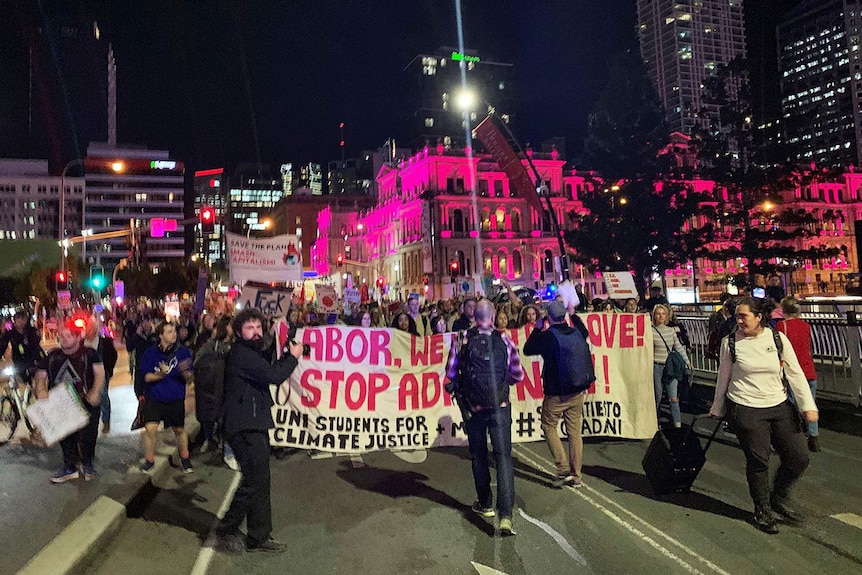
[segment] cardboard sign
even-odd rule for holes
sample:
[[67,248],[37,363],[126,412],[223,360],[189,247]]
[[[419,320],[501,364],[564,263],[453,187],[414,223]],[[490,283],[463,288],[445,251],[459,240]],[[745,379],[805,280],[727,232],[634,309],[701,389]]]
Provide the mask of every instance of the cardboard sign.
[[33,424],[40,432],[47,445],[51,446],[87,425],[89,421],[89,415],[83,406],[72,384],[57,386],[50,391],[48,399],[38,401],[28,408],[26,415]]
[[271,238],[248,238],[239,234],[226,233],[228,257],[231,278],[234,282],[242,284],[249,280],[263,282],[286,282],[303,280],[302,262],[297,235],[282,235]]
[[338,305],[336,292],[334,286],[321,284],[315,284],[315,290],[317,295],[318,309],[319,313],[336,313],[338,310]]
[[279,288],[265,288],[246,284],[243,288],[240,297],[240,301],[243,308],[250,307],[260,310],[263,314],[269,317],[276,316],[286,316],[290,306],[291,300],[292,292],[296,293],[298,290]]
[[602,272],[603,279],[607,287],[608,294],[611,299],[619,299],[638,298],[639,295],[635,286],[631,272],[627,271],[622,271],[616,272],[613,271],[609,272]]

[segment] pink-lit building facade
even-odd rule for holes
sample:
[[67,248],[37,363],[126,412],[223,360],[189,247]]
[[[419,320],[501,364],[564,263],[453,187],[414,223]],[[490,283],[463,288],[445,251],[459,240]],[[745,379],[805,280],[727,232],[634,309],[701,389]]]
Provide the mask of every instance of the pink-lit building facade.
[[[356,212],[328,208],[321,211],[318,218],[318,239],[313,250],[312,265],[321,275],[350,275],[354,286],[366,282],[372,294],[382,282],[386,299],[405,299],[413,293],[434,299],[481,290],[480,282],[484,274],[492,274],[512,284],[532,287],[559,280],[559,260],[552,259],[553,267],[545,265],[546,251],[558,258],[559,246],[547,215],[535,212],[510,188],[508,178],[487,154],[468,155],[462,150],[448,149],[441,146],[427,148],[394,164],[383,166],[377,176],[379,191],[378,203],[374,207]],[[532,158],[541,178],[547,184],[552,205],[563,228],[572,226],[568,213],[583,209],[578,197],[588,184],[585,177],[563,171],[565,161],[548,156]],[[450,264],[457,260],[459,274],[455,285],[450,280]],[[331,272],[338,255],[344,255],[344,267]],[[595,278],[585,278],[587,283],[595,283]]]
[[[488,155],[469,156],[463,151],[437,146],[382,167],[377,176],[379,195],[377,204],[365,207],[347,204],[326,206],[318,213],[316,238],[310,252],[310,267],[339,287],[366,285],[372,298],[376,298],[381,281],[387,300],[404,300],[413,293],[433,300],[481,290],[481,278],[489,273],[512,284],[537,288],[559,279],[559,246],[546,213],[539,214],[510,188],[508,178]],[[844,294],[850,273],[859,272],[854,222],[862,219],[862,174],[846,173],[836,182],[817,182],[782,193],[782,203],[772,207],[772,214],[784,209],[803,209],[815,215],[814,236],[799,243],[839,248],[839,256],[816,261],[805,261],[783,280],[797,295]],[[585,210],[580,200],[595,180],[564,168],[565,161],[550,156],[536,157],[532,160],[547,187],[556,216],[564,230],[576,225],[569,214]],[[668,292],[690,290],[696,283],[699,300],[712,300],[728,287],[720,280],[745,269],[745,260],[719,261],[707,257],[690,264],[663,270]],[[602,297],[606,292],[600,277],[572,264],[571,279],[583,283],[585,294]],[[726,192],[707,180],[689,180],[691,188],[712,194],[717,202],[727,201]],[[726,248],[734,231],[730,223],[715,244],[716,249]],[[769,217],[752,217],[751,226],[772,226]],[[450,281],[450,264],[456,260],[460,274],[455,284]],[[687,224],[698,228],[706,222],[698,215]],[[343,265],[335,265],[341,255]]]

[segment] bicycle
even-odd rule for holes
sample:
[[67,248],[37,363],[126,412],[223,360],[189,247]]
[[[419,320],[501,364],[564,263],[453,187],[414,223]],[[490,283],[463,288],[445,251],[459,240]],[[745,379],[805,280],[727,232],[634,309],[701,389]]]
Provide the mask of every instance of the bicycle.
[[35,433],[35,428],[26,415],[26,409],[36,401],[35,393],[30,384],[23,384],[24,390],[19,392],[19,382],[15,375],[15,368],[9,365],[3,370],[3,374],[9,380],[0,400],[0,445],[11,441],[22,418],[31,434]]

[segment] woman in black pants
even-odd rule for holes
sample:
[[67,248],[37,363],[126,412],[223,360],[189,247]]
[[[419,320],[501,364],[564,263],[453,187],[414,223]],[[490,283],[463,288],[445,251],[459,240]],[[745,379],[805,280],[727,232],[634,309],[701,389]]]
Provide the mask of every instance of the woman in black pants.
[[[721,341],[719,370],[711,416],[720,417],[726,414],[746,456],[746,474],[750,492],[755,507],[754,522],[758,529],[771,534],[778,533],[773,510],[792,523],[802,519],[788,502],[788,491],[809,465],[808,452],[799,414],[809,423],[817,421],[818,412],[805,377],[791,344],[784,334],[771,329],[768,324],[774,304],[765,300],[747,297],[739,301],[736,309],[737,331]],[[769,460],[772,445],[782,461],[771,489],[769,483]],[[798,409],[789,402],[781,371],[797,399]]]

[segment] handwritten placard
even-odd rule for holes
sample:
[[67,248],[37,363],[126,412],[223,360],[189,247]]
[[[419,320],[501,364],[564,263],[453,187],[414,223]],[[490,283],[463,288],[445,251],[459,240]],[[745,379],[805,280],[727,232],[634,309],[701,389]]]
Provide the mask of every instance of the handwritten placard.
[[35,427],[39,430],[45,442],[49,446],[53,445],[62,439],[83,428],[89,422],[89,415],[83,406],[74,388],[71,384],[56,387],[50,391],[48,399],[38,401],[28,408],[26,414]]

